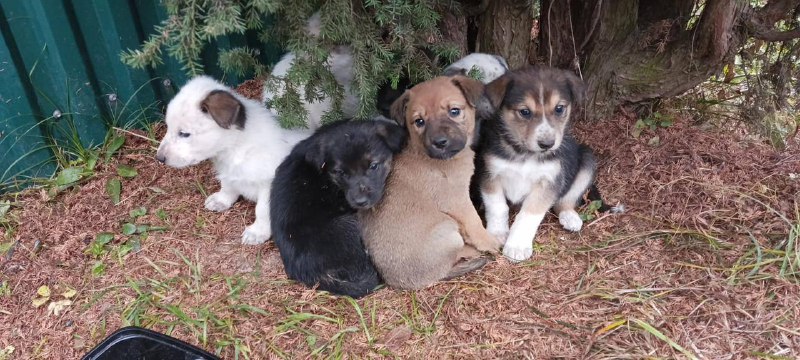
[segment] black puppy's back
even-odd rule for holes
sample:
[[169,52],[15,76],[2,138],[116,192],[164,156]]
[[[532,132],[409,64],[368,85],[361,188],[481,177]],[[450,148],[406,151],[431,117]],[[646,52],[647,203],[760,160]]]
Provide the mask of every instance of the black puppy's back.
[[347,201],[343,192],[319,166],[308,159],[308,154],[318,148],[322,142],[338,142],[338,147],[349,146],[341,139],[360,136],[375,136],[376,127],[369,122],[353,121],[336,123],[322,127],[309,138],[298,144],[278,168],[271,190],[270,213],[274,241],[278,247],[288,276],[309,286],[319,284],[318,289],[356,298],[368,294],[381,283],[380,278],[363,245],[361,229],[356,212]]

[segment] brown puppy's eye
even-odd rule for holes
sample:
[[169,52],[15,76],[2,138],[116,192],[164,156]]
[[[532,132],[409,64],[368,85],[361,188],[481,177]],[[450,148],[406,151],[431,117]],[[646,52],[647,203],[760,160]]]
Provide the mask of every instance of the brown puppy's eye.
[[531,112],[529,109],[520,109],[519,112],[520,116],[521,116],[524,118],[530,118],[532,113]]
[[424,126],[425,124],[425,120],[421,118],[419,118],[414,121],[414,122],[416,126],[420,128]]
[[451,108],[449,111],[449,115],[452,117],[456,117],[460,115],[461,113],[461,109],[457,108]]

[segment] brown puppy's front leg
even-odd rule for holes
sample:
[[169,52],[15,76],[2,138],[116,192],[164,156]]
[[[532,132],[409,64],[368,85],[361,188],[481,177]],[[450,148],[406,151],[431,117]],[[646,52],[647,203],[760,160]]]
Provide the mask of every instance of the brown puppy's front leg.
[[475,209],[469,201],[464,202],[459,202],[459,209],[453,209],[448,214],[459,223],[459,227],[465,243],[471,245],[481,252],[499,252],[500,245],[493,236],[489,234],[483,226],[480,218]]

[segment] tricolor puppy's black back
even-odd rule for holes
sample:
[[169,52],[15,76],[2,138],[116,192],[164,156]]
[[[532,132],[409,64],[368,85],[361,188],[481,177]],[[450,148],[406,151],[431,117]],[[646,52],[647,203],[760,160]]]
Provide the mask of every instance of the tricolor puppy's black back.
[[370,208],[379,202],[383,195],[386,178],[390,172],[393,155],[402,150],[406,140],[406,132],[398,125],[382,121],[340,121],[320,128],[312,136],[298,144],[277,170],[270,197],[270,217],[272,221],[273,239],[278,247],[288,276],[309,286],[319,285],[319,289],[356,298],[367,294],[380,284],[380,277],[365,250],[362,239],[362,230],[355,211]]
[[[564,229],[579,231],[583,223],[574,208],[594,179],[596,162],[589,148],[577,143],[569,132],[571,119],[584,99],[585,87],[582,81],[571,72],[545,67],[530,67],[508,73],[489,84],[486,90],[487,96],[497,110],[495,117],[484,123],[476,177],[485,211],[488,231],[505,243],[504,254],[513,260],[524,260],[532,256],[532,242],[537,229],[548,209],[554,208]],[[510,230],[508,223],[508,203],[520,206],[520,212]]]

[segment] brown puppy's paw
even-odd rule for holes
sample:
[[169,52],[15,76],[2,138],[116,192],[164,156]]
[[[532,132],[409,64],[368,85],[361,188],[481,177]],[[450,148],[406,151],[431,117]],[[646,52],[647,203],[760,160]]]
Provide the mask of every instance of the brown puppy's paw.
[[495,253],[499,253],[501,248],[503,244],[495,237],[485,232],[481,233],[483,234],[479,234],[477,239],[472,239],[471,243],[478,251],[482,252]]

